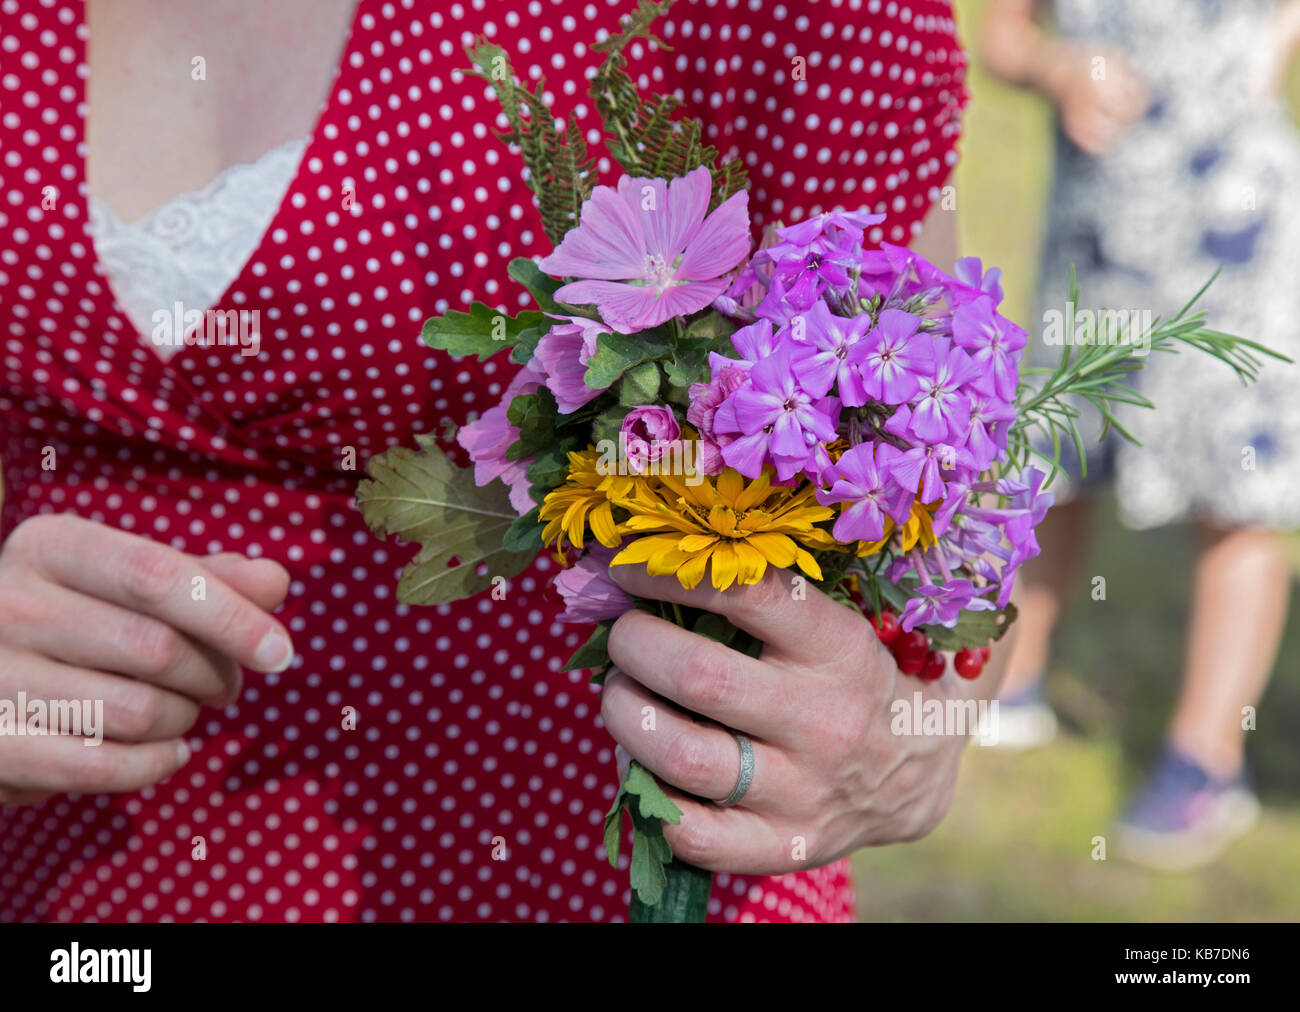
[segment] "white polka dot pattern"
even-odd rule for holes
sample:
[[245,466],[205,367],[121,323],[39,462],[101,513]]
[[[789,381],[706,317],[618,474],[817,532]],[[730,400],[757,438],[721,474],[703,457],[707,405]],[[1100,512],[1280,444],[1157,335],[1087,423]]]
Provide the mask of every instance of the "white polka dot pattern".
[[[87,31],[79,2],[0,0],[0,450],[5,472],[4,531],[36,512],[70,511],[196,553],[234,550],[279,559],[294,576],[283,614],[300,652],[283,676],[248,676],[242,699],[224,712],[205,711],[190,735],[195,757],[170,780],[130,796],[70,796],[0,813],[0,920],[617,920],[626,916],[626,857],[615,871],[604,860],[601,823],[617,784],[611,745],[585,674],[558,672],[585,632],[560,625],[544,587],[554,570],[545,558],[513,582],[505,602],[484,598],[428,611],[396,604],[396,575],[409,552],[372,539],[351,502],[357,471],[371,454],[470,417],[499,398],[509,367],[432,355],[415,337],[424,317],[476,298],[512,307],[526,298],[504,275],[508,258],[545,252],[517,160],[490,135],[494,110],[480,81],[462,76],[463,46],[478,32],[506,45],[529,80],[546,76],[558,113],[576,115],[603,156],[581,82],[592,34],[632,6],[623,2],[454,3],[362,0],[332,92],[290,191],[260,245],[217,308],[260,312],[261,353],[244,358],[237,347],[188,347],[164,363],[131,327],[103,277],[87,228],[84,126]],[[705,119],[712,143],[749,158],[756,225],[843,205],[888,211],[881,239],[910,237],[954,162],[966,70],[947,4],[934,0],[798,3],[681,1],[661,31],[672,52],[636,45],[630,66],[646,85],[677,92]],[[847,862],[775,879],[719,875],[710,911],[713,920],[846,920],[854,916]],[[342,728],[345,706],[359,713],[356,730]],[[55,470],[40,467],[46,446],[56,452]]]

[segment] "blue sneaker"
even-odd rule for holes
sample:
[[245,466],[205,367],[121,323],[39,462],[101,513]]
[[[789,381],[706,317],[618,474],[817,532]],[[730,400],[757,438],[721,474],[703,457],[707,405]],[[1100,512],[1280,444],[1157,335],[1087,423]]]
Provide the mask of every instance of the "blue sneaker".
[[1186,870],[1211,862],[1234,840],[1248,832],[1259,818],[1260,803],[1249,785],[1245,772],[1229,780],[1215,780],[1196,761],[1168,745],[1117,827],[1117,851],[1130,861],[1161,870]]

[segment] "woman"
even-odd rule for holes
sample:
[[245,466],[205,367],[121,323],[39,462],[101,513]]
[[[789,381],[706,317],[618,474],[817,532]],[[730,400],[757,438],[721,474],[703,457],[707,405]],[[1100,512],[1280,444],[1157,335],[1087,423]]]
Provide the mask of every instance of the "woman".
[[[1282,73],[1300,39],[1300,4],[1267,0],[1055,0],[1001,0],[990,8],[985,37],[989,66],[998,76],[1039,89],[1058,108],[1058,143],[1042,289],[1053,294],[1073,263],[1087,304],[1170,316],[1220,268],[1221,273],[1200,305],[1212,319],[1295,359],[1300,353],[1295,278],[1300,268],[1300,142],[1278,92]],[[1290,576],[1282,530],[1300,523],[1300,410],[1294,366],[1273,362],[1248,390],[1207,356],[1160,356],[1141,376],[1141,389],[1160,410],[1132,412],[1123,422],[1144,445],[1116,444],[1113,465],[1122,520],[1136,530],[1182,520],[1194,521],[1199,540],[1181,692],[1163,753],[1119,825],[1118,844],[1130,858],[1162,868],[1203,864],[1252,824],[1259,806],[1246,778],[1245,733],[1275,661],[1286,615]],[[1044,558],[1026,568],[1019,635],[1009,660],[1002,741],[1010,740],[1018,712],[1032,742],[1056,722],[1037,698],[1054,620],[1065,594],[1078,578],[1079,535],[1091,518],[1087,497],[1057,506],[1040,532]],[[1108,451],[1089,463],[1088,488],[1107,471]],[[1051,10],[1057,30],[1042,31],[1034,18]],[[1046,294],[1043,308],[1066,312]]]
[[[863,620],[817,594],[795,603],[776,577],[722,601],[633,575],[636,591],[705,605],[762,630],[769,649],[739,683],[736,656],[641,618],[619,624],[612,648],[623,672],[599,699],[582,674],[558,671],[579,640],[543,591],[555,568],[542,557],[507,596],[419,612],[395,603],[396,574],[409,553],[373,539],[351,501],[368,456],[473,416],[498,400],[510,367],[431,355],[414,337],[422,319],[480,295],[512,306],[523,294],[502,276],[508,258],[544,251],[518,162],[489,133],[497,114],[483,81],[462,75],[464,45],[482,32],[516,55],[520,76],[547,79],[558,109],[598,128],[582,94],[588,42],[630,3],[441,4],[423,0],[282,0],[278,3],[4,0],[0,246],[6,542],[0,558],[0,686],[7,697],[103,699],[106,741],[91,749],[70,738],[0,737],[0,920],[615,920],[627,908],[626,873],[605,863],[600,824],[616,789],[615,740],[672,786],[686,814],[668,838],[682,858],[721,872],[710,912],[714,920],[852,918],[846,854],[863,845],[917,837],[937,823],[950,798],[961,741],[890,736],[888,706],[899,674]],[[636,45],[632,65],[648,87],[680,91],[723,151],[735,144],[750,160],[756,222],[865,203],[891,213],[880,239],[912,237],[954,162],[965,63],[946,3],[918,0],[907,7],[749,4],[744,12],[680,2],[660,27],[673,52]],[[674,704],[751,734],[758,764],[751,792],[733,809],[695,799],[727,796],[740,765],[731,735],[687,720]],[[177,346],[192,308],[226,311],[250,332]],[[650,740],[633,729],[645,699],[658,701],[670,730]],[[928,692],[993,691],[982,681]]]

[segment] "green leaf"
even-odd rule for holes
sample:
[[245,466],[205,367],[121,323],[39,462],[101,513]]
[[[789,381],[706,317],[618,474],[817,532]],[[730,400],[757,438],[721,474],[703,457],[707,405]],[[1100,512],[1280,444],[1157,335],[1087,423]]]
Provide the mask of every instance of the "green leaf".
[[655,404],[660,385],[660,373],[656,362],[648,361],[627,371],[623,376],[620,386],[620,403],[629,407]]
[[614,620],[608,620],[597,624],[590,637],[569,659],[561,671],[599,668],[609,663],[607,648],[609,634]]
[[558,424],[558,409],[554,396],[549,389],[542,387],[536,393],[515,396],[507,410],[507,419],[519,429],[519,437],[507,450],[507,459],[513,461],[534,457],[555,446]]
[[373,458],[367,464],[368,479],[360,481],[355,498],[366,522],[381,537],[391,534],[405,542],[418,542],[423,546],[403,572],[396,593],[400,603],[434,605],[465,599],[489,587],[497,575],[509,579],[526,569],[537,555],[534,551],[513,552],[504,546],[505,535],[517,519],[504,484],[495,481],[484,487],[476,487],[472,470],[455,467],[430,435],[419,434],[419,451],[400,446]]
[[677,387],[688,387],[693,383],[702,381],[706,378],[709,349],[709,342],[704,340],[680,341],[671,358],[665,365],[665,372],[669,383]]
[[1004,611],[962,611],[957,625],[952,628],[934,625],[920,627],[930,638],[935,650],[956,651],[965,648],[977,648],[1002,638],[1015,620],[1016,610],[1014,605],[1008,604]]
[[503,537],[503,547],[512,552],[539,552],[544,546],[542,539],[542,527],[539,521],[540,506],[534,506],[529,512],[515,520],[506,531]]
[[439,317],[431,317],[425,321],[421,334],[423,341],[430,346],[458,356],[477,355],[481,362],[514,344],[524,330],[544,326],[547,319],[542,313],[535,311],[523,311],[515,318],[482,303],[474,302],[468,312],[453,310]]
[[526,365],[533,357],[541,339],[549,329],[549,326],[534,326],[521,331],[518,335],[510,356],[512,361],[521,365]]
[[611,333],[597,336],[597,352],[589,359],[584,379],[585,384],[594,390],[603,390],[613,385],[627,370],[664,354],[668,351],[668,345],[647,335],[630,335]]
[[740,326],[736,321],[716,310],[711,310],[699,316],[686,327],[684,335],[687,339],[707,338],[712,350],[719,350],[719,339],[725,339],[726,346],[730,347],[730,338]]
[[623,421],[630,410],[626,405],[613,405],[602,412],[593,420],[591,437],[594,443],[608,442],[617,445]]
[[702,612],[691,627],[691,631],[721,644],[728,645],[735,639],[738,629],[722,616],[712,612]]
[[588,155],[584,134],[576,117],[569,117],[567,127],[562,129],[545,97],[547,91],[544,79],[539,78],[532,90],[518,82],[504,50],[481,35],[465,50],[475,68],[467,72],[485,79],[494,90],[510,128],[497,134],[506,145],[516,145],[528,170],[527,182],[537,196],[543,228],[552,245],[558,245],[569,229],[578,224],[582,204],[589,197],[596,182],[596,160]]
[[665,820],[673,824],[679,823],[682,812],[664,792],[651,773],[634,760],[630,765],[624,785],[628,793],[637,795],[640,814],[647,819],[655,818]]
[[616,867],[621,847],[623,803],[624,794],[621,788],[610,810],[605,816],[604,829],[604,842],[606,847],[608,860],[611,867]]
[[633,849],[630,871],[630,883],[642,902],[650,906],[657,904],[662,898],[667,881],[665,867],[672,859],[671,847],[663,835],[662,825],[658,820],[645,818],[629,807],[629,813],[632,817],[634,830]]
[[544,273],[532,259],[518,256],[510,261],[507,268],[508,275],[526,288],[542,310],[551,313],[562,313],[561,305],[555,301],[554,294],[564,283]]
[[566,437],[561,444],[539,451],[534,462],[527,468],[527,476],[533,485],[544,486],[549,490],[563,483],[569,469],[568,452],[579,448],[578,438],[574,437]]

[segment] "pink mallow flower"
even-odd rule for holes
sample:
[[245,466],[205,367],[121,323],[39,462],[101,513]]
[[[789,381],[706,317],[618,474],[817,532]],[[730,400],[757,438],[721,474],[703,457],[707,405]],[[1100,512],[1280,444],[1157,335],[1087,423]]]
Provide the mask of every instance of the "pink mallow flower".
[[609,563],[617,551],[598,545],[594,545],[574,566],[559,573],[553,583],[565,602],[565,610],[557,619],[564,623],[595,623],[620,616],[634,606],[632,599],[609,577]]
[[544,375],[545,384],[555,396],[561,414],[572,414],[606,389],[592,389],[586,385],[584,378],[589,360],[597,352],[597,336],[609,332],[609,327],[596,321],[581,317],[556,316],[561,322],[553,326],[539,341],[529,366]]
[[630,469],[642,474],[646,471],[648,463],[659,461],[680,440],[681,430],[674,413],[668,407],[648,405],[635,407],[625,416],[619,437]]
[[582,207],[579,226],[569,231],[556,249],[538,265],[551,276],[580,279],[558,289],[556,299],[574,305],[594,304],[606,324],[625,335],[653,327],[671,318],[688,315],[709,305],[729,287],[728,274],[744,260],[750,245],[746,191],[736,193],[708,215],[713,183],[708,168],[700,167],[672,180],[622,176],[616,189],[599,185]]
[[536,505],[529,492],[531,483],[525,474],[533,458],[511,461],[506,458],[507,449],[519,438],[519,430],[508,422],[507,408],[515,396],[534,392],[542,385],[543,377],[526,365],[513,379],[499,404],[486,412],[478,419],[460,427],[456,437],[458,444],[467,451],[474,464],[476,486],[483,486],[498,477],[507,484],[512,507],[522,516]]

